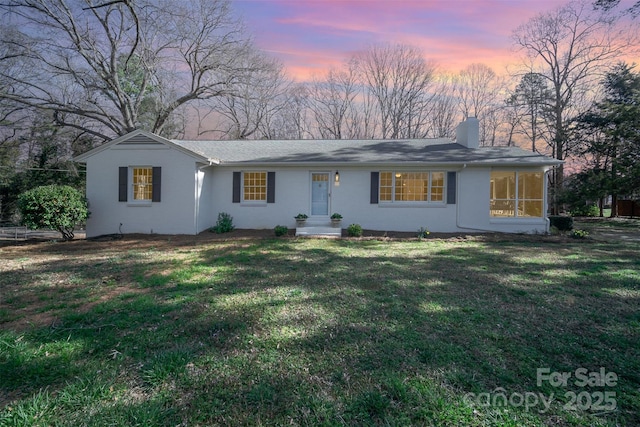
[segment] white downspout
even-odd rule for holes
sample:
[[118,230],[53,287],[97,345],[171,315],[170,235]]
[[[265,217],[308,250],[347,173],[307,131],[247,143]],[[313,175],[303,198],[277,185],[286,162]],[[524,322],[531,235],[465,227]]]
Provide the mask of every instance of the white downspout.
[[199,225],[200,203],[200,174],[201,168],[197,166],[196,171],[196,176],[195,201],[195,205],[194,209],[195,213],[195,219],[194,224],[195,228],[194,231],[194,235],[198,235]]
[[200,172],[205,168],[210,166],[214,164],[219,164],[219,162],[213,159],[209,159],[209,163],[201,166],[197,166],[196,171],[195,205],[194,209],[195,213],[194,227],[195,225],[194,236],[198,234],[199,227],[200,209],[200,202],[202,189],[202,185],[200,176]]

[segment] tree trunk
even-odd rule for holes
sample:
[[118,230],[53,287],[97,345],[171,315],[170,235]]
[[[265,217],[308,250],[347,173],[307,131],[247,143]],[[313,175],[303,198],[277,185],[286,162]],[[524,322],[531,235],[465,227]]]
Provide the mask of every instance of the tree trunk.
[[598,200],[599,213],[599,217],[604,217],[604,201],[602,197]]
[[615,141],[613,147],[612,151],[611,168],[611,181],[613,185],[611,197],[612,197],[611,208],[611,212],[610,217],[613,218],[618,216],[618,212],[617,205],[618,195],[617,170],[617,147],[618,141]]

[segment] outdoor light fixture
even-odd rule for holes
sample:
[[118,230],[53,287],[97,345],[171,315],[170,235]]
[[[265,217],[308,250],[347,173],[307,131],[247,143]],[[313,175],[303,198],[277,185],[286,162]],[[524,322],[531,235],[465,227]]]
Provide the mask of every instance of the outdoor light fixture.
[[335,186],[339,186],[340,184],[340,176],[338,170],[337,172],[336,170],[334,179],[335,185]]

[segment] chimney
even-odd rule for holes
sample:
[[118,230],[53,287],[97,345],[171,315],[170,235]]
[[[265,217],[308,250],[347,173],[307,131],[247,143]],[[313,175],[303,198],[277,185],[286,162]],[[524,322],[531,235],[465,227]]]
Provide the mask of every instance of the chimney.
[[479,147],[479,122],[477,118],[473,117],[468,117],[467,119],[459,124],[456,129],[456,143],[464,146],[468,148],[474,149]]

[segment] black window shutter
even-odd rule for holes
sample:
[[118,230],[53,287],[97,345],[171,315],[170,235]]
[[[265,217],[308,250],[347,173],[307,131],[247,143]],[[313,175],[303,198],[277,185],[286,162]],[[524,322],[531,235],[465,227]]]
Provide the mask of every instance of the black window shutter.
[[233,172],[233,185],[232,189],[233,193],[232,200],[233,203],[240,203],[241,178],[241,172]]
[[267,203],[275,203],[275,172],[268,172],[267,175]]
[[152,167],[152,202],[161,202],[161,167]]
[[379,172],[371,172],[370,198],[370,203],[373,204],[377,204],[378,202],[379,188]]
[[457,173],[454,171],[448,171],[447,174],[447,204],[456,204],[456,183]]
[[119,202],[127,202],[128,194],[128,182],[127,184],[128,176],[128,167],[119,167]]

